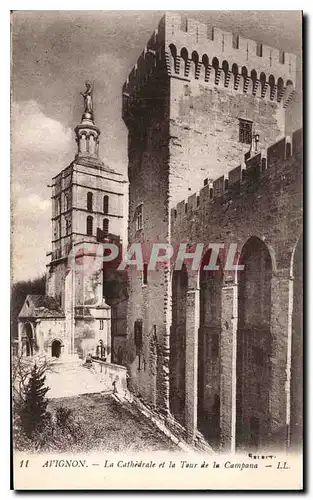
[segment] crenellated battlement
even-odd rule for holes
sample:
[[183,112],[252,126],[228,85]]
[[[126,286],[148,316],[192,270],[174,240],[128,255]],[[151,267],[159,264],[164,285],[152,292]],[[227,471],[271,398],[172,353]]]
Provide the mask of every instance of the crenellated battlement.
[[278,49],[207,25],[190,18],[184,19],[176,12],[165,13],[158,26],[158,29],[154,32],[123,87],[123,116],[125,117],[131,106],[136,100],[141,91],[145,89],[148,82],[155,82],[157,71],[161,70],[165,71],[168,77],[188,81],[196,81],[216,87],[223,87],[233,91],[252,95],[258,98],[281,102],[284,107],[288,106],[295,91],[296,77],[296,56]]
[[267,149],[266,156],[259,153],[247,159],[243,165],[239,165],[228,172],[226,176],[221,176],[213,181],[205,178],[203,188],[199,191],[189,196],[187,200],[183,200],[171,209],[171,217],[174,224],[180,224],[185,218],[189,218],[199,210],[203,209],[208,203],[225,205],[229,205],[235,197],[241,196],[245,191],[253,186],[255,187],[262,178],[266,176],[285,160],[287,160],[302,153],[302,129],[293,133],[292,137],[285,137]]
[[249,76],[254,69],[259,80],[261,80],[260,76],[263,72],[267,77],[265,81],[269,81],[269,76],[273,75],[276,85],[279,78],[281,78],[286,82],[290,79],[295,85],[296,77],[296,56],[273,47],[245,38],[233,33],[224,31],[189,18],[185,19],[177,13],[172,12],[165,14],[165,37],[166,47],[175,47],[176,54],[184,59],[195,62],[197,58],[200,63],[203,63],[203,58],[208,59],[211,65],[214,58],[218,59],[219,68],[222,69],[224,60],[228,62],[230,69],[234,63],[238,66],[239,73],[240,75],[245,67]]

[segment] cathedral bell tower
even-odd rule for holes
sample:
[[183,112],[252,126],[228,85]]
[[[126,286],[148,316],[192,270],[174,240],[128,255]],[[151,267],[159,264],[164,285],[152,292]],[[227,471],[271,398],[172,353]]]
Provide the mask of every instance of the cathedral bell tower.
[[[106,303],[103,292],[103,268],[95,263],[96,256],[101,254],[101,242],[114,237],[121,243],[126,243],[125,196],[127,184],[121,175],[103,163],[99,157],[99,143],[100,129],[94,124],[93,95],[93,83],[86,81],[86,91],[82,94],[84,101],[84,111],[80,122],[75,128],[77,150],[74,160],[53,179],[52,192],[52,243],[51,260],[48,266],[46,293],[57,300],[65,315],[65,330],[69,339],[69,354],[79,353],[84,358],[88,353],[95,354],[100,341],[106,361],[111,361],[111,307]],[[79,267],[73,266],[73,256],[79,253]]]

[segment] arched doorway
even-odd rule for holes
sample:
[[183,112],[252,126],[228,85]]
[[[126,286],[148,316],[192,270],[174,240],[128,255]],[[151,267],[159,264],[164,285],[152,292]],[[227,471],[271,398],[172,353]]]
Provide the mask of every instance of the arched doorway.
[[293,447],[298,447],[302,445],[303,439],[303,240],[302,236],[296,247],[293,262],[293,305],[291,355],[291,374],[290,409],[290,445]]
[[241,254],[240,263],[244,265],[244,270],[239,273],[237,352],[237,385],[236,426],[236,443],[238,447],[256,449],[267,444],[269,431],[269,400],[271,341],[270,329],[271,311],[271,290],[272,264],[269,252],[265,244],[256,237],[251,237],[246,243]]
[[173,272],[172,283],[172,322],[170,340],[170,372],[169,376],[170,380],[170,410],[174,417],[184,426],[185,420],[185,375],[186,353],[186,312],[188,281],[188,276],[186,267],[184,264],[181,271],[176,270]]
[[54,357],[59,358],[61,354],[61,349],[62,345],[60,341],[58,340],[54,340],[51,345],[51,353],[52,357]]
[[221,326],[221,313],[222,273],[221,268],[218,270],[213,270],[203,269],[210,263],[211,249],[204,256],[201,264],[200,277],[200,324],[198,336],[198,429],[208,441],[212,444],[218,445],[220,437],[220,350]]
[[32,327],[30,323],[25,323],[23,326],[23,336],[22,340],[24,348],[24,352],[26,356],[33,356],[34,352],[34,340],[33,331]]

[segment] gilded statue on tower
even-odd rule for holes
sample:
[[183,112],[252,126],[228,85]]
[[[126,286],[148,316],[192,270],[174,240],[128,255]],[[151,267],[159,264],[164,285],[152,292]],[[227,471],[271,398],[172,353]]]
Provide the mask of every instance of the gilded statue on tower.
[[84,93],[80,92],[84,99],[84,113],[88,113],[92,115],[93,113],[93,83],[88,80],[85,82],[86,90]]

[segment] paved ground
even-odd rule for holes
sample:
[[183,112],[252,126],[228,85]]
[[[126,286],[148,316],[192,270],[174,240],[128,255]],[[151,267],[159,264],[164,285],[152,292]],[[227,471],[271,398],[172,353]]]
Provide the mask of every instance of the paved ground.
[[162,451],[166,450],[173,451],[177,450],[176,445],[160,431],[145,417],[141,414],[137,408],[131,405],[131,410],[123,407],[108,394],[86,394],[74,397],[55,399],[50,400],[48,409],[53,411],[56,407],[61,405],[73,410],[73,414],[78,420],[83,429],[83,437],[79,442],[76,449],[80,451],[125,451],[129,452],[140,451]]
[[80,394],[84,394],[97,393],[105,391],[112,391],[112,383],[108,378],[107,383],[102,382],[92,369],[88,369],[82,366],[82,361],[77,362],[67,363],[58,363],[54,364],[51,371],[46,373],[46,385],[50,388],[47,394],[48,399],[55,398],[59,398],[76,396]]

